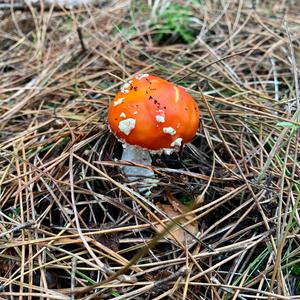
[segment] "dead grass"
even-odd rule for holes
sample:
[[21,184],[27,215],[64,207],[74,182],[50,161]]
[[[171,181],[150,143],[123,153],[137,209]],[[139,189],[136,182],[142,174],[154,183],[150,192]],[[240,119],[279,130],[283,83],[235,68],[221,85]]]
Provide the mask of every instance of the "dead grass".
[[[178,33],[169,33],[158,41],[160,14],[171,1],[103,1],[97,7],[84,7],[71,10],[42,7],[0,12],[0,200],[0,263],[1,299],[290,299],[299,299],[300,288],[299,205],[300,195],[299,172],[299,151],[300,101],[299,88],[300,26],[298,1],[256,1],[230,1],[172,1],[192,8],[191,26],[197,33],[192,44],[185,44]],[[119,170],[121,147],[106,127],[107,106],[123,81],[140,72],[151,72],[185,86],[198,102],[202,113],[201,128],[195,140],[179,153],[168,156],[154,156],[153,168],[160,182],[150,197],[143,196],[135,188],[135,183],[128,183]],[[191,237],[185,231],[186,241],[172,238],[166,231],[183,223],[181,218],[172,224],[163,210],[164,205],[193,199],[195,204],[191,206],[185,221],[198,227],[197,233]]]

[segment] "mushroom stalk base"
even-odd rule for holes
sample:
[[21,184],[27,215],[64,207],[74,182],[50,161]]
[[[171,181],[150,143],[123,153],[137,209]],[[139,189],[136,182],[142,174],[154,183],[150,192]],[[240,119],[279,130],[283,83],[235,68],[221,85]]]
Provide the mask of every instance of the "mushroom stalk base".
[[[155,175],[153,171],[149,169],[141,167],[131,166],[125,166],[121,168],[123,172],[127,177],[129,181],[137,181],[141,184],[138,188],[140,192],[148,191],[155,186],[157,181],[154,177]],[[152,160],[149,151],[135,147],[127,144],[123,151],[121,159],[132,162],[142,165],[147,166],[151,166]]]

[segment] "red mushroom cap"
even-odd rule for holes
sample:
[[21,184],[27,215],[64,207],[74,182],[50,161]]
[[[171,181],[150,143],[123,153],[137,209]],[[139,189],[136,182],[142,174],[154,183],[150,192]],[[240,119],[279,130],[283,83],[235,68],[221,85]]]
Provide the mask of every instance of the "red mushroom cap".
[[142,74],[125,83],[121,89],[116,95],[109,108],[108,115],[108,121],[111,131],[121,140],[131,145],[135,145],[150,150],[157,150],[177,148],[183,143],[188,143],[194,137],[199,126],[199,110],[197,104],[191,96],[183,88],[156,76],[146,74]]

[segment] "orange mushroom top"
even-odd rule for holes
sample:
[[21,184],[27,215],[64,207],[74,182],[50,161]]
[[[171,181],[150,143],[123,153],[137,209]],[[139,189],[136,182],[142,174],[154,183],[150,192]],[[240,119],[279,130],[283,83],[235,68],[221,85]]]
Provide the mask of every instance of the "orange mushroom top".
[[147,74],[141,74],[123,85],[120,92],[117,93],[109,108],[108,115],[108,121],[111,131],[121,140],[131,145],[135,145],[150,150],[157,150],[177,148],[184,143],[188,143],[194,137],[199,126],[199,110],[197,104],[191,96],[183,88],[156,76]]

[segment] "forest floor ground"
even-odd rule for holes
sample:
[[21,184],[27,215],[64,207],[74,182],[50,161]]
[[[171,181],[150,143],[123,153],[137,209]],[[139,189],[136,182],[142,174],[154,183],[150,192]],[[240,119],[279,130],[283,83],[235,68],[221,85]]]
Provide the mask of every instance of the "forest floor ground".
[[[299,162],[300,91],[299,86],[300,34],[299,1],[168,1],[120,1],[112,0],[96,5],[70,9],[59,7],[29,7],[22,3],[9,10],[0,0],[0,285],[0,299],[287,299],[296,299],[300,292],[299,203],[300,199]],[[120,161],[122,147],[109,130],[106,121],[107,109],[115,94],[126,80],[140,73],[151,73],[183,86],[198,102],[201,113],[201,126],[194,140],[177,153],[170,155],[153,155],[153,169],[159,182],[150,195],[139,193],[135,182],[128,182],[119,167],[126,162]]]

